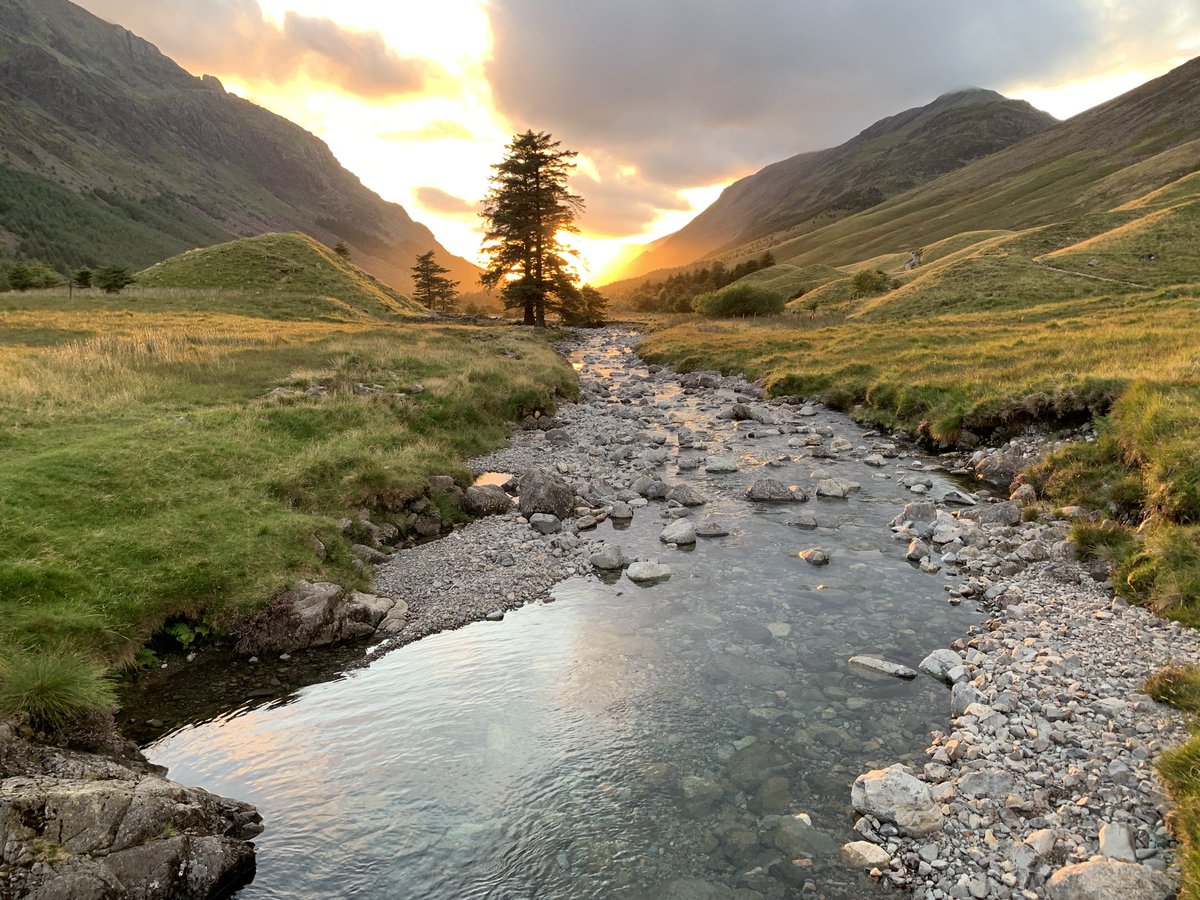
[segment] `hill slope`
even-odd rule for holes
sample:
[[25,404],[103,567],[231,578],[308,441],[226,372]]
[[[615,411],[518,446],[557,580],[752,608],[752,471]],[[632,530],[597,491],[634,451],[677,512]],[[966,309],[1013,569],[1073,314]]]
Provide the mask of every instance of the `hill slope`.
[[1010,100],[993,91],[973,89],[945,94],[929,104],[881,120],[839,147],[799,155],[767,167],[727,188],[716,202],[678,232],[656,243],[653,248],[632,264],[631,275],[685,264],[722,249],[791,228],[806,230],[871,206],[1052,127],[1057,120],[1022,101]]
[[742,253],[761,252],[765,242],[780,262],[842,266],[876,255],[901,252],[964,232],[983,229],[1017,230],[1108,211],[1200,170],[1200,61],[1199,57],[1157,79],[1011,147],[974,162],[882,204],[815,229],[775,235],[771,241],[750,243],[730,251],[731,259]]
[[345,240],[365,269],[403,287],[415,255],[430,249],[465,283],[475,280],[476,268],[445,251],[426,227],[413,221],[401,206],[384,201],[339,164],[325,144],[299,126],[224,91],[217,79],[190,75],[146,41],[63,0],[0,0],[0,187],[0,248],[45,258],[57,267],[114,260],[139,267],[190,248],[263,232],[300,230],[330,244]]
[[[215,312],[233,312],[285,319],[387,320],[425,316],[427,311],[305,234],[269,234],[190,251],[149,267],[137,277],[139,287],[204,292],[206,309]],[[224,292],[238,308],[234,309],[221,300]]]

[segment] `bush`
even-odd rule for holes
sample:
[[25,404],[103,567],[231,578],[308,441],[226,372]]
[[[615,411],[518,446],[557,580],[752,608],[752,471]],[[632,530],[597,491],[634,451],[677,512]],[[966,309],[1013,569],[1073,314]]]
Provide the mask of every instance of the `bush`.
[[27,715],[35,728],[58,733],[94,714],[108,709],[115,701],[114,689],[105,677],[103,668],[73,653],[39,652],[35,653],[17,653],[0,660],[0,717]]
[[862,269],[851,278],[850,285],[852,292],[856,295],[873,295],[894,289],[899,285],[889,274],[879,269]]
[[786,301],[784,297],[773,292],[753,285],[739,284],[696,297],[695,308],[700,315],[712,318],[728,318],[778,315],[784,311]]

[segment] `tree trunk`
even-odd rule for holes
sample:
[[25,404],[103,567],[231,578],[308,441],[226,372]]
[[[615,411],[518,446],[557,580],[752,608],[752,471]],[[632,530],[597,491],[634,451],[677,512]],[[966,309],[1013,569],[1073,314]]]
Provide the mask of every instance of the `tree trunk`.
[[536,305],[536,325],[543,328],[546,326],[545,313],[545,305],[544,298],[540,297],[539,298]]
[[535,320],[535,306],[533,300],[530,298],[525,301],[524,308],[524,319],[523,324],[527,326],[533,326],[537,324]]

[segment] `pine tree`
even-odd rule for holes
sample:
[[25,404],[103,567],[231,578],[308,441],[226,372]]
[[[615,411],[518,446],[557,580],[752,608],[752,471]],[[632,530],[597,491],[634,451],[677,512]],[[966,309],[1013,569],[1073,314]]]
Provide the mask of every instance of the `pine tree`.
[[82,267],[73,271],[72,278],[72,284],[77,288],[84,289],[92,287],[93,283],[94,273],[92,269],[88,267]]
[[560,149],[561,145],[549,133],[528,131],[514,137],[502,162],[494,166],[490,190],[484,202],[483,217],[488,221],[482,249],[490,261],[480,281],[489,289],[500,285],[506,308],[521,308],[525,325],[545,326],[546,310],[560,310],[578,301],[577,279],[559,235],[578,232],[574,224],[576,214],[583,209],[583,198],[571,193],[567,185],[577,152]]
[[412,269],[414,286],[413,291],[413,300],[431,309],[436,309],[439,305],[444,312],[454,305],[458,296],[457,288],[459,283],[444,276],[450,271],[436,262],[435,251],[431,250],[418,256],[416,264]]
[[336,245],[332,248],[334,253],[341,258],[348,261],[350,260],[352,255],[350,247],[343,241],[338,241]]
[[94,273],[94,284],[108,294],[118,294],[126,287],[134,283],[136,279],[132,276],[126,267],[114,265],[110,265],[101,268]]

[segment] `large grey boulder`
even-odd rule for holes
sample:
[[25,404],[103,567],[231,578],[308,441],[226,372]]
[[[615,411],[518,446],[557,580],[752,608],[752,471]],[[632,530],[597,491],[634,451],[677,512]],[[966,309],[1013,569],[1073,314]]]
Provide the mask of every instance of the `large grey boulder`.
[[703,505],[708,501],[705,497],[689,485],[685,484],[678,484],[668,490],[665,497],[669,501],[674,501],[686,507],[694,507]]
[[[348,643],[370,637],[396,608],[396,601],[390,598],[356,592],[348,595],[342,586],[332,583],[312,583],[302,580],[237,628],[240,638],[235,651],[243,655],[261,655]],[[392,621],[401,620],[408,614],[406,608]]]
[[261,818],[253,806],[174,783],[139,757],[121,760],[30,744],[14,736],[7,726],[0,725],[0,871],[6,873],[0,895],[58,900],[137,898],[143,900],[220,896],[251,878],[254,870],[254,847],[249,841],[262,831]]
[[760,502],[793,502],[807,499],[806,495],[798,488],[794,490],[790,487],[777,479],[766,477],[756,479],[747,489],[746,495],[751,501]]
[[691,522],[684,520],[678,520],[666,526],[660,535],[660,542],[681,545],[691,545],[696,543],[697,533],[695,526]]
[[557,475],[542,469],[532,469],[521,477],[519,507],[522,516],[528,519],[538,513],[556,516],[559,520],[567,518],[574,507],[575,493],[573,488]]
[[1014,526],[1020,523],[1022,518],[1022,511],[1019,504],[1011,501],[982,505],[959,512],[959,519],[977,522],[981,525],[992,524],[1006,526]]
[[903,834],[913,837],[923,836],[940,831],[944,823],[944,817],[939,807],[934,803],[927,785],[916,778],[903,766],[897,764],[885,769],[865,773],[857,778],[852,786],[851,801],[856,811],[896,825]]
[[467,488],[465,495],[464,505],[467,512],[477,518],[495,515],[503,515],[512,508],[512,502],[509,496],[503,489],[496,485],[474,485]]
[[947,648],[938,648],[925,657],[918,665],[919,670],[946,683],[952,683],[952,679],[949,675],[950,671],[963,664],[962,657],[954,651]]
[[1095,857],[1087,862],[1064,867],[1053,874],[1047,885],[1049,900],[1168,900],[1175,895],[1176,886],[1166,875],[1139,864]]

